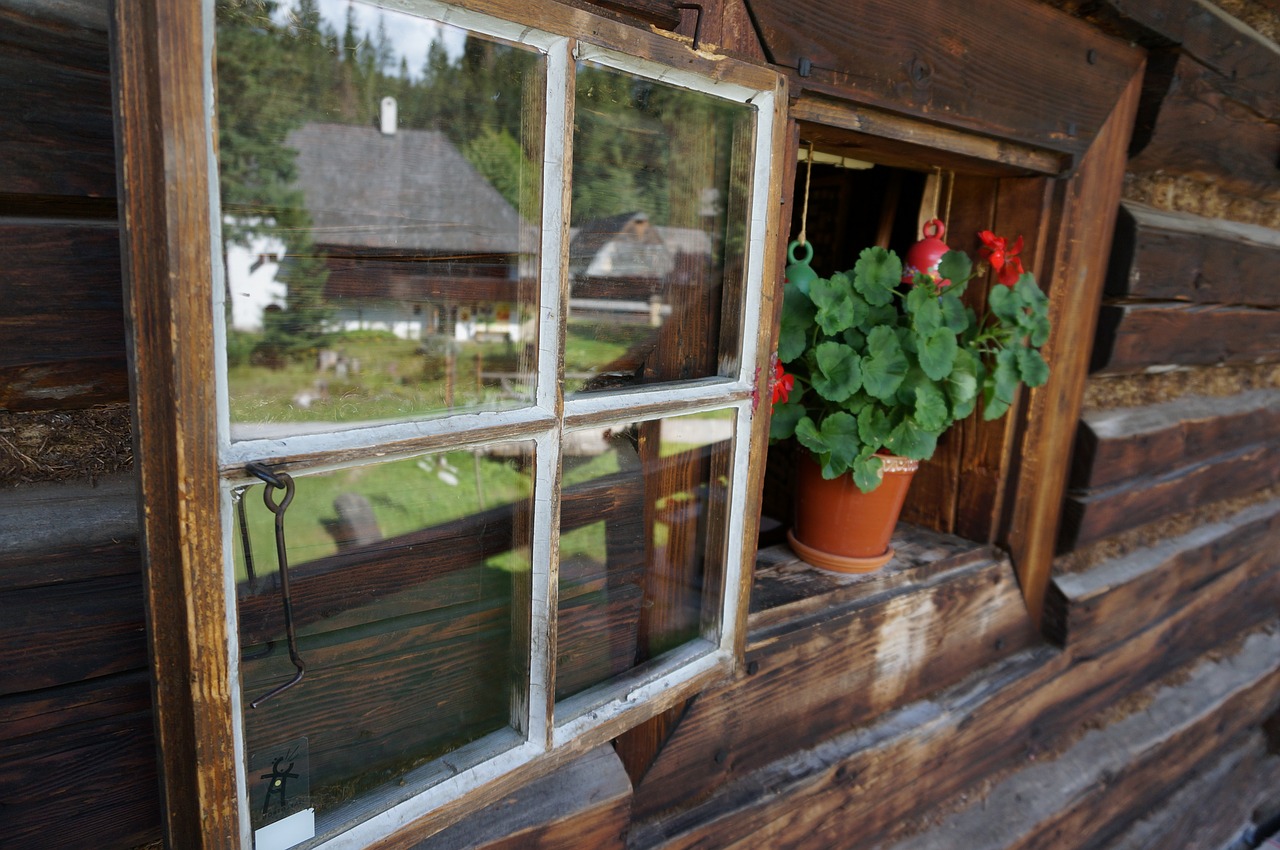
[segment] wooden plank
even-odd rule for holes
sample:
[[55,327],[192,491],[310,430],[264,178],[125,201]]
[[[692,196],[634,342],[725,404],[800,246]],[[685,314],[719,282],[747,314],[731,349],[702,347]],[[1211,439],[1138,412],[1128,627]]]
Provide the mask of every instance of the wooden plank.
[[1122,203],[1105,292],[1111,297],[1275,307],[1280,305],[1280,294],[1274,284],[1274,269],[1280,261],[1280,231],[1260,226],[1158,210],[1133,203]]
[[0,593],[0,695],[51,687],[97,676],[142,668],[147,662],[140,576],[136,574]]
[[166,845],[201,850],[239,847],[242,838],[235,768],[241,757],[234,730],[230,660],[220,648],[229,646],[228,604],[224,579],[218,463],[210,208],[210,166],[203,62],[192,60],[208,54],[203,35],[204,13],[197,5],[146,1],[115,4],[110,46],[122,217],[122,260],[132,373],[136,451],[143,511],[140,524],[144,549],[144,589],[151,660],[161,807]]
[[997,537],[1011,553],[1030,613],[1038,620],[1052,567],[1068,464],[1076,424],[1082,404],[1088,364],[1086,358],[1091,346],[1126,165],[1126,150],[1141,90],[1141,72],[1134,76],[1072,179],[1053,188],[1060,201],[1054,204],[1055,212],[1045,230],[1044,273],[1039,281],[1048,287],[1052,332],[1042,351],[1052,370],[1047,384],[1029,392],[1020,422],[1021,438],[1014,452],[1011,490],[1006,494],[1006,523]]
[[1190,463],[1206,460],[1228,447],[1280,440],[1280,390],[1256,390],[1229,397],[1188,396],[1168,403],[1140,407],[1085,412],[1080,421],[1073,458],[1071,488],[1079,490],[1111,486],[1128,479],[1145,476],[1154,477]]
[[0,160],[6,164],[0,175],[0,193],[113,197],[116,189],[108,46],[106,34],[99,19],[102,4],[93,3],[68,15],[29,4],[0,3],[0,103],[6,104],[0,123]]
[[[885,582],[832,579],[836,592],[776,610],[754,619],[746,656],[746,675],[720,689],[703,693],[691,707],[637,790],[634,808],[639,818],[686,805],[691,796],[702,797],[787,754],[879,717],[886,711],[962,679],[972,671],[1037,642],[1007,561],[986,558],[973,564],[967,553],[961,555],[964,566],[948,569],[938,562],[936,573],[903,571],[901,583],[891,574]],[[813,572],[792,557],[761,570],[762,575]]]
[[663,30],[672,30],[680,26],[681,16],[678,0],[584,0],[590,5],[642,21]]
[[1280,123],[1263,115],[1224,92],[1217,72],[1184,55],[1178,60],[1169,94],[1163,99],[1149,142],[1130,162],[1130,170],[1137,174],[1157,171],[1211,183],[1230,193],[1264,201],[1280,198],[1280,189],[1275,178],[1277,147],[1280,143]]
[[1222,363],[1244,363],[1274,359],[1280,355],[1280,312],[1258,308],[1194,305],[1171,302],[1154,302],[1138,304],[1105,304],[1100,311],[1090,370],[1093,374],[1122,374],[1166,366],[1212,365]]
[[1264,635],[1248,640],[1241,650],[1228,658],[1204,661],[1188,674],[1187,680],[1159,689],[1148,706],[1102,729],[1090,731],[1067,751],[1051,761],[1029,764],[999,784],[981,803],[945,820],[921,835],[893,844],[890,850],[1025,850],[1050,847],[1094,848],[1120,833],[1129,822],[1155,805],[1197,768],[1214,761],[1223,746],[1244,736],[1249,727],[1261,721],[1280,704],[1280,672],[1274,665],[1275,652],[1280,651],[1280,636]]
[[[97,482],[77,481],[53,484],[40,484],[0,491],[0,515],[6,520],[0,527],[0,588],[9,589],[139,571],[137,559],[130,571],[108,554],[117,549],[136,548],[137,524],[137,491],[135,479],[130,473],[100,477]],[[106,563],[100,566],[90,562],[100,551]],[[89,562],[79,560],[82,553]]]
[[[749,0],[771,63],[797,69],[804,59],[812,66],[808,77],[791,77],[793,85],[966,131],[1078,155],[1088,149],[1142,60],[1136,50],[1105,36],[1087,24],[1048,7],[1005,0],[981,0],[959,16],[929,0],[904,3],[881,0],[860,4],[855,15],[841,0]],[[989,21],[999,21],[1003,31],[1020,33],[1018,38],[1001,40],[999,49],[992,49]]]
[[1280,113],[1280,50],[1275,43],[1207,0],[1192,0],[1186,9],[1182,48],[1185,52],[1218,74],[1218,84],[1229,97],[1262,115],[1273,117]]
[[1051,638],[1084,656],[1101,653],[1165,618],[1197,593],[1200,587],[1231,571],[1253,572],[1269,569],[1280,527],[1280,502],[1273,501],[1246,509],[1227,520],[1204,525],[1184,535],[1106,563],[1087,572],[1056,576],[1047,596],[1045,617],[1046,631]]
[[1274,805],[1272,788],[1280,787],[1280,756],[1268,754],[1266,738],[1260,731],[1245,735],[1242,743],[1204,770],[1195,772],[1177,792],[1142,814],[1141,818],[1113,840],[1104,843],[1105,850],[1147,850],[1151,848],[1184,846],[1188,847],[1225,848],[1258,813]]
[[51,847],[139,847],[160,837],[159,811],[156,802],[156,758],[150,711],[128,714],[112,715],[22,738],[0,742],[0,799],[4,799],[4,844],[7,850],[45,850]]
[[573,847],[623,850],[630,811],[631,784],[612,748],[606,745],[598,747],[430,838],[413,846],[412,850],[550,850],[554,848]]
[[[819,848],[846,845],[852,835],[867,846],[898,836],[912,818],[995,773],[1053,747],[1060,735],[1095,717],[1096,713],[1256,624],[1273,621],[1275,609],[1253,604],[1254,595],[1280,593],[1280,570],[1242,582],[1233,572],[1210,584],[1166,619],[1099,657],[1033,649],[933,698],[901,706],[870,726],[846,732],[779,760],[706,798],[688,790],[678,805],[633,828],[632,848],[759,847]],[[789,697],[806,693],[796,688]]]
[[150,711],[150,698],[148,678],[145,670],[137,670],[31,693],[13,694],[0,699],[0,743],[31,737],[36,739],[64,728]]
[[1232,450],[1200,462],[1149,478],[1134,479],[1111,487],[1087,491],[1069,491],[1063,509],[1060,548],[1064,552],[1159,519],[1234,496],[1242,496],[1280,483],[1280,454],[1273,443],[1263,443]]

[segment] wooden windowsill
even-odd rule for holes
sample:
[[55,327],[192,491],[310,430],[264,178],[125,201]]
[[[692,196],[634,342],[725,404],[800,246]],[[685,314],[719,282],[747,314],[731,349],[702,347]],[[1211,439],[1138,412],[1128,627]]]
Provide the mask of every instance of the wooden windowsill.
[[757,553],[755,574],[750,603],[749,630],[754,631],[825,610],[871,601],[885,594],[932,583],[950,573],[984,563],[1009,563],[1005,554],[991,546],[901,522],[893,535],[894,558],[876,572],[860,575],[844,575],[820,569],[803,561],[784,543],[763,548]]

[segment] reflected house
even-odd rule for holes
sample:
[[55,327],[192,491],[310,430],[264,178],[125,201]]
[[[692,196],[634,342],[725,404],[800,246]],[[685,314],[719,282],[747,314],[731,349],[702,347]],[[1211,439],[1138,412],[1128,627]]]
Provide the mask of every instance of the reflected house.
[[646,213],[637,211],[596,219],[574,229],[570,241],[571,315],[580,320],[608,316],[610,321],[661,324],[663,317],[671,314],[682,290],[705,285],[713,259],[712,239],[708,232],[701,229],[653,225]]
[[440,335],[463,341],[478,339],[521,340],[522,305],[535,304],[537,233],[440,131],[398,130],[384,121],[384,129],[312,122],[290,133],[285,142],[296,151],[297,186],[302,192],[311,222],[313,244],[329,266],[324,295],[333,309],[333,325],[340,330],[386,330],[408,340]]

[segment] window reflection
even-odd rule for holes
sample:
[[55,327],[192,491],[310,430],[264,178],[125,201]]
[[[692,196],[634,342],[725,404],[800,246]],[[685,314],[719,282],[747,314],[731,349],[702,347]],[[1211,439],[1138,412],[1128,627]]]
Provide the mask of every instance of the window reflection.
[[227,360],[233,438],[277,437],[317,430],[303,423],[357,423],[526,404],[534,391],[545,58],[531,50],[357,0],[342,4],[221,0],[217,6],[218,133],[228,320]]
[[295,477],[295,495],[285,517],[292,611],[306,673],[301,682],[255,709],[248,704],[294,675],[286,643],[275,550],[274,517],[263,504],[261,484],[239,492],[236,558],[241,682],[247,753],[263,753],[304,737],[309,745],[308,778],[313,805],[322,813],[378,786],[412,775],[412,771],[491,733],[522,728],[523,718],[511,716],[528,679],[526,638],[515,624],[527,617],[533,445],[507,442],[480,450],[448,452]]
[[573,432],[565,436],[561,508],[560,583],[556,696],[561,699],[600,684],[701,636],[714,638],[721,592],[727,529],[726,515],[735,410],[724,410]]
[[571,288],[565,347],[566,389],[571,392],[731,374],[735,364],[743,245],[738,235],[746,231],[747,162],[751,152],[751,107],[583,62],[578,69],[575,112],[570,259]]

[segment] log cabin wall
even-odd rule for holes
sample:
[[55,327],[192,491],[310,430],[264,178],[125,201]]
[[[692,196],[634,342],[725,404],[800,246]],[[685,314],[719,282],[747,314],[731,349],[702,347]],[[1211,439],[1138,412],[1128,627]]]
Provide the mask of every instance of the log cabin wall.
[[[762,554],[754,592],[744,676],[669,713],[657,735],[594,751],[500,804],[430,838],[419,847],[846,847],[1026,848],[1219,847],[1251,819],[1279,809],[1280,765],[1273,739],[1279,698],[1280,508],[1280,327],[1270,270],[1280,258],[1278,15],[1265,3],[1054,4],[1148,50],[1149,64],[1077,441],[1042,634],[1034,630],[1006,555],[941,534],[919,536],[874,585],[817,575],[776,547]],[[130,848],[160,843],[161,815],[152,727],[129,418],[105,0],[0,0],[0,216],[0,485],[0,844],[8,848]],[[705,2],[701,13],[664,0],[601,0],[594,7],[636,24],[698,37],[705,48],[767,62],[750,2]]]

